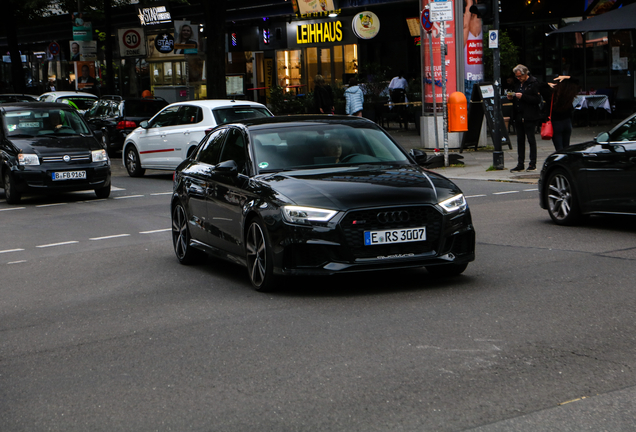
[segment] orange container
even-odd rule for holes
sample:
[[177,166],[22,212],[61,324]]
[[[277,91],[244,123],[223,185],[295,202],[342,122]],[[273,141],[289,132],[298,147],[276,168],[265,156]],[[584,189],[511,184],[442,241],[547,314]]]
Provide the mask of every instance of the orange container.
[[467,110],[467,100],[464,94],[460,92],[454,92],[449,95],[447,108],[448,110],[448,132],[463,132],[468,131]]

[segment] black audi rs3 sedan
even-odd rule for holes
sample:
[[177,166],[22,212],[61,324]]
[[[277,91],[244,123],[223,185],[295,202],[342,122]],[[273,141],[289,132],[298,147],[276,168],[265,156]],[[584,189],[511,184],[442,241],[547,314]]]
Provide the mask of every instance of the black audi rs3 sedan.
[[326,275],[338,273],[421,267],[437,275],[459,275],[474,258],[475,234],[470,212],[461,190],[449,179],[418,166],[427,158],[423,152],[413,149],[409,154],[375,123],[361,118],[341,116],[290,116],[247,120],[217,127],[207,134],[193,153],[179,165],[174,174],[174,191],[171,202],[173,246],[178,260],[184,264],[193,263],[202,252],[246,266],[252,284],[257,291],[272,290],[278,275]]
[[0,182],[4,189],[6,202],[10,204],[18,204],[24,193],[42,194],[57,191],[94,190],[98,198],[105,198],[110,195],[111,185],[111,176],[110,161],[100,142],[77,111],[66,103],[17,103],[0,105]]

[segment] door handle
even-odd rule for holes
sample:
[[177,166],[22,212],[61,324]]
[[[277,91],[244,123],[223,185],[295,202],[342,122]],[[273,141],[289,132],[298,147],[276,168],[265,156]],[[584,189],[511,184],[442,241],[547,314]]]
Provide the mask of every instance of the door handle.
[[190,133],[189,129],[188,131],[187,129],[184,133],[184,135],[189,135]]

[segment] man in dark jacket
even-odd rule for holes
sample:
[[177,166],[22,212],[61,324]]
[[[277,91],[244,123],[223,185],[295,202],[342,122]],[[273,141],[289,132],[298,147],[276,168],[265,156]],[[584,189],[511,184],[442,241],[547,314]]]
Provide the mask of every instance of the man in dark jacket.
[[525,157],[525,140],[527,136],[529,148],[529,163],[527,171],[536,171],[537,148],[535,136],[536,128],[542,117],[540,109],[541,98],[540,91],[540,84],[534,77],[530,75],[527,67],[523,65],[519,64],[513,70],[515,77],[518,81],[513,94],[508,94],[508,99],[513,100],[513,115],[515,123],[515,128],[517,136],[518,156],[518,162],[516,167],[510,170],[513,172],[519,172],[524,171]]

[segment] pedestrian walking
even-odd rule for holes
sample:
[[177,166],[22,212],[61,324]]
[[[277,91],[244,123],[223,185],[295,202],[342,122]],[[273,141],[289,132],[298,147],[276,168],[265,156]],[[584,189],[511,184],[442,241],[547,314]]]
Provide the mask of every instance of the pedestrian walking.
[[346,89],[344,95],[345,93],[346,104],[345,111],[347,115],[362,117],[362,113],[364,100],[364,95],[361,88],[358,86],[358,82],[356,78],[352,77],[349,81],[349,88]]
[[536,171],[537,151],[537,146],[535,136],[537,126],[542,117],[540,106],[542,99],[540,93],[540,85],[536,78],[530,75],[529,69],[525,66],[520,64],[513,68],[513,72],[518,82],[515,87],[514,92],[507,95],[508,99],[513,101],[513,117],[517,136],[518,158],[518,162],[516,167],[510,170],[512,172],[519,172],[524,171],[525,163],[525,143],[527,138],[529,149],[529,164],[526,171]]
[[331,86],[325,83],[324,77],[318,73],[314,79],[315,86],[314,89],[314,99],[315,113],[320,114],[333,114],[334,110],[333,92]]
[[558,83],[550,83],[552,90],[551,104],[552,108],[551,120],[553,128],[553,135],[552,140],[556,151],[569,147],[570,139],[572,132],[572,118],[574,111],[573,101],[579,91],[579,85],[577,81],[569,76],[560,76],[554,79]]

